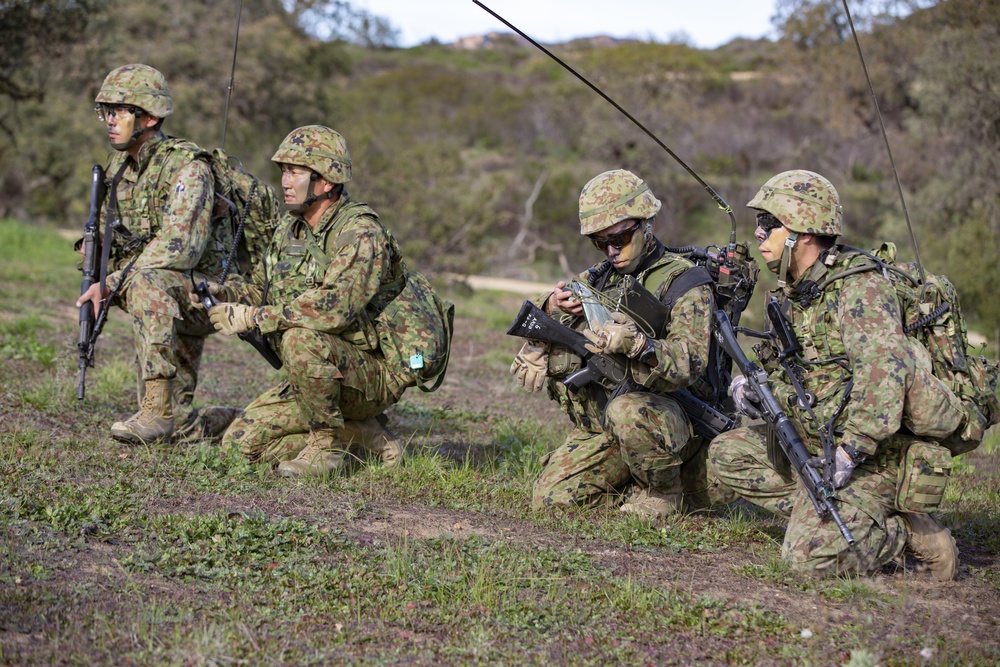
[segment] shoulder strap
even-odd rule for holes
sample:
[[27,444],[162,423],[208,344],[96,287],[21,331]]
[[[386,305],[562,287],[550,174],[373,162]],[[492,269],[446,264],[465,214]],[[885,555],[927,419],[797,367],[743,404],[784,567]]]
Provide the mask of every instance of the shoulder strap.
[[685,270],[670,281],[669,285],[660,298],[660,300],[670,311],[679,298],[691,290],[704,285],[712,285],[714,282],[709,271],[704,266],[695,266]]

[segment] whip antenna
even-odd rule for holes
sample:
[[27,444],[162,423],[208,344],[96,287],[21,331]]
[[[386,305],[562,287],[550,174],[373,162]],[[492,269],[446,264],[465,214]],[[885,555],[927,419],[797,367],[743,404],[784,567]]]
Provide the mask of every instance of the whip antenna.
[[539,43],[488,7],[478,0],[471,0],[477,5],[552,59],[609,103],[646,134],[659,146],[664,150],[698,182],[704,188],[723,211],[727,213],[730,218],[732,227],[731,238],[731,244],[735,244],[736,238],[736,220],[731,208],[714,189],[710,186],[662,141],[614,100],[566,63]]
[[240,0],[239,5],[235,31],[234,45],[229,85],[227,91],[223,125],[221,148],[224,150],[226,144],[228,115],[234,86],[235,70],[237,59],[239,32],[242,12],[243,0]]
[[874,107],[895,180],[905,219],[915,256],[915,260],[919,271],[920,283],[924,284],[926,278],[922,262],[920,258],[918,246],[908,213],[903,191],[883,120],[874,88],[861,47],[857,32],[846,0],[842,0],[852,34],[862,66],[869,88]]

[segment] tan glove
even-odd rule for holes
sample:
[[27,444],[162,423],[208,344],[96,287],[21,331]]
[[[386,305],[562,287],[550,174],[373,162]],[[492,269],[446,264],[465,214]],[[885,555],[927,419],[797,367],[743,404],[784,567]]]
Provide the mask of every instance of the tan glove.
[[592,330],[585,330],[584,333],[590,342],[585,348],[596,354],[605,354],[622,353],[631,358],[636,358],[646,347],[646,336],[638,330],[637,326],[633,320],[623,313],[619,312],[612,312],[613,322],[609,322],[602,325],[595,325]]
[[[220,302],[231,301],[225,286],[213,281],[206,281],[209,294],[216,302]],[[193,308],[198,309],[203,309],[202,301],[192,287],[188,294],[190,302]]]
[[539,392],[544,385],[547,373],[549,347],[544,343],[531,340],[526,340],[510,367],[509,373],[515,376],[518,385],[532,392]]
[[246,305],[238,303],[224,302],[209,310],[209,317],[215,329],[225,335],[234,335],[255,329],[254,317],[257,311],[256,307]]

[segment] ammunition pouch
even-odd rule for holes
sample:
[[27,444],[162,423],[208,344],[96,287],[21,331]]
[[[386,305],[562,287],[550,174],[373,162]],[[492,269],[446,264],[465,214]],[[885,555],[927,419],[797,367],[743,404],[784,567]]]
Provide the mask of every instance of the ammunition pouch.
[[900,462],[897,483],[895,502],[896,509],[902,512],[929,513],[935,511],[941,503],[952,468],[952,456],[948,449],[934,443],[915,441],[905,447]]

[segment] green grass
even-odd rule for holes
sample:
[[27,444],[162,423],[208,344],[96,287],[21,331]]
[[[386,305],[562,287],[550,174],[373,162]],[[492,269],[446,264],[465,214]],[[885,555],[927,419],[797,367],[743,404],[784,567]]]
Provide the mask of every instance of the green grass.
[[[816,580],[792,571],[780,557],[782,522],[746,505],[650,522],[611,508],[535,514],[528,503],[541,456],[561,444],[569,427],[543,396],[514,389],[505,369],[517,346],[502,334],[519,298],[492,294],[453,295],[469,336],[456,341],[463,356],[436,394],[407,393],[389,415],[408,452],[403,466],[391,469],[361,459],[330,479],[287,480],[208,441],[129,447],[108,438],[108,425],[135,410],[130,327],[113,313],[88,380],[86,401],[76,401],[75,295],[80,285],[61,239],[51,232],[1,223],[0,238],[21,239],[9,249],[0,244],[1,265],[20,264],[22,252],[59,275],[28,304],[19,295],[31,277],[6,269],[13,284],[0,292],[0,336],[33,342],[0,363],[0,664],[204,665],[213,664],[499,664],[506,665],[719,664],[992,665],[1000,658],[991,635],[1000,583],[993,565],[1000,550],[995,433],[955,471],[941,514],[969,558],[968,572],[955,584],[918,586],[910,576]],[[212,338],[206,356],[199,404],[244,404],[276,380],[240,342]],[[958,625],[942,619],[942,598],[976,622]],[[54,350],[51,360],[30,350]]]

